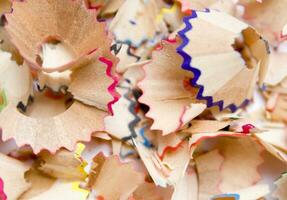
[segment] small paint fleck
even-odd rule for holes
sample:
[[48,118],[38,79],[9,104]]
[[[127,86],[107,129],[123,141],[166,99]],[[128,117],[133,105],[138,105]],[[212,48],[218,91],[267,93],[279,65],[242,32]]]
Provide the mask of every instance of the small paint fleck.
[[7,105],[8,104],[6,95],[4,90],[0,91],[0,113]]
[[247,125],[243,125],[242,128],[242,133],[247,134],[248,134],[252,131],[251,130],[255,128],[252,124],[245,124]]
[[2,179],[0,177],[0,200],[7,200],[7,197],[5,193],[4,192],[4,183]]
[[136,22],[132,20],[129,20],[129,21],[132,25],[136,25]]
[[221,195],[218,195],[212,198],[212,200],[239,200],[240,198],[241,197],[237,194],[225,194]]

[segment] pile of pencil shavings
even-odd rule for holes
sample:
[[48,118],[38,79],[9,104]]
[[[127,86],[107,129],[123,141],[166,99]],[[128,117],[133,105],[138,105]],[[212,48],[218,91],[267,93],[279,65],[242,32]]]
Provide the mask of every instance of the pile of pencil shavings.
[[287,200],[287,62],[287,0],[90,0],[0,0],[0,196],[0,200],[86,200],[217,200],[226,199],[243,200],[272,199]]

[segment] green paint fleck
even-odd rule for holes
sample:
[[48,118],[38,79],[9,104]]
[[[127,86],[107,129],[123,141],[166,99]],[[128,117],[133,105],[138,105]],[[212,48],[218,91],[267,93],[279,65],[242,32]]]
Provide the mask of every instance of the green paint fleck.
[[1,90],[0,93],[0,112],[6,107],[8,103],[6,95],[4,90]]

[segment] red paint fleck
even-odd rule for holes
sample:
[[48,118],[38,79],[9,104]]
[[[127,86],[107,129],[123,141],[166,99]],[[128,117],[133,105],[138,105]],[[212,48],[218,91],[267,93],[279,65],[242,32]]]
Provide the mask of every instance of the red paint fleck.
[[242,128],[242,132],[240,133],[247,134],[251,133],[251,130],[255,128],[256,127],[251,124],[245,124],[247,125],[243,125]]
[[5,193],[4,192],[4,184],[2,179],[0,177],[0,200],[7,200],[7,197]]
[[102,196],[100,195],[96,197],[96,200],[104,200],[106,199]]

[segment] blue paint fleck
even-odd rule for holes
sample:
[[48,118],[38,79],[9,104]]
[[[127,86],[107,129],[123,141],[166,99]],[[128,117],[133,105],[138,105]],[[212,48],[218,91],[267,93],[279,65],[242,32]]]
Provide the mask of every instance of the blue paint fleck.
[[136,22],[132,20],[129,20],[129,21],[132,25],[136,25]]

